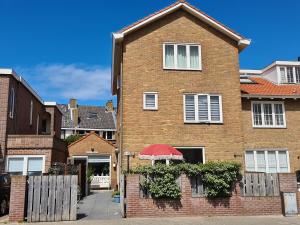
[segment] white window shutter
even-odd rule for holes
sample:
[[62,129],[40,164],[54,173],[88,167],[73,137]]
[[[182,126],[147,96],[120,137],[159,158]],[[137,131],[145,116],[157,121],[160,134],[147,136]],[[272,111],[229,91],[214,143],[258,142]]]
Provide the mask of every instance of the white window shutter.
[[199,121],[208,121],[209,118],[208,113],[208,96],[206,95],[199,95],[198,98],[198,113]]
[[220,100],[219,96],[210,96],[210,103],[211,117],[211,121],[214,122],[219,122],[221,120],[220,109]]
[[185,120],[188,121],[195,121],[195,99],[194,95],[185,95]]
[[246,169],[248,171],[255,171],[255,165],[254,156],[254,152],[252,151],[247,151],[245,155],[245,159]]
[[266,167],[265,152],[263,151],[257,151],[257,171],[260,172],[266,172]]
[[278,172],[288,172],[288,167],[287,156],[287,152],[285,151],[280,151],[278,152],[279,162],[279,167],[280,171]]

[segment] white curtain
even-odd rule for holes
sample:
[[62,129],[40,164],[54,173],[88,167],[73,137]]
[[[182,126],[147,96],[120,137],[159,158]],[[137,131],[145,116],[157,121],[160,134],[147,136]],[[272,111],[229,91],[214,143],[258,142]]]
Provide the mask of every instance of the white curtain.
[[28,158],[28,169],[27,167],[28,172],[42,172],[43,162],[43,158]]
[[190,68],[195,69],[199,69],[199,50],[198,46],[190,46]]
[[11,172],[23,172],[23,167],[24,159],[22,158],[10,158],[8,161],[8,171]]
[[168,68],[174,68],[174,45],[165,45],[165,67]]
[[186,46],[182,45],[178,45],[177,48],[177,62],[178,68],[187,68],[187,61]]

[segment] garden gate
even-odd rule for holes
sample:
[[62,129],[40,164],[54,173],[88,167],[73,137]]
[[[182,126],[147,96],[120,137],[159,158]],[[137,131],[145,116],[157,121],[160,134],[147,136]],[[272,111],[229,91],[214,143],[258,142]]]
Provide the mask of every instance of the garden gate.
[[27,221],[30,222],[57,221],[61,221],[76,220],[77,208],[77,199],[78,175],[59,175],[57,176],[31,176],[29,177],[27,205]]

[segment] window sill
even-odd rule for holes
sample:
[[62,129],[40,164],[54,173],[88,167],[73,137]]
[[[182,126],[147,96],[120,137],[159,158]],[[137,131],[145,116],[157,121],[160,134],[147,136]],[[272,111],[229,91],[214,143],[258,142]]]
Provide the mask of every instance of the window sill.
[[254,129],[287,129],[287,127],[285,126],[277,127],[263,126],[253,126]]
[[202,71],[202,69],[196,69],[182,68],[165,68],[165,67],[162,69],[166,70],[170,70],[173,71],[171,70],[176,71]]
[[223,122],[194,122],[184,121],[185,124],[200,124],[215,125],[223,125]]
[[158,111],[158,109],[156,108],[143,108],[143,111]]

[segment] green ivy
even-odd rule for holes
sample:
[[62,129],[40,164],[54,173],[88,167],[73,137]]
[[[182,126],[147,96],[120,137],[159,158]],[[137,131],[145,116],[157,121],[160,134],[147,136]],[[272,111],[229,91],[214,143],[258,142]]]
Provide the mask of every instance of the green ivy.
[[140,166],[130,171],[130,173],[139,174],[145,177],[140,183],[141,187],[148,190],[153,198],[162,198],[179,199],[181,196],[180,186],[176,183],[176,179],[182,174],[186,174],[188,177],[201,176],[205,191],[205,195],[210,198],[225,197],[231,196],[233,185],[241,178],[240,171],[240,164],[233,162],[210,162],[203,164],[190,164],[186,163],[180,164],[172,164],[168,166],[164,164],[157,164],[153,166]]

